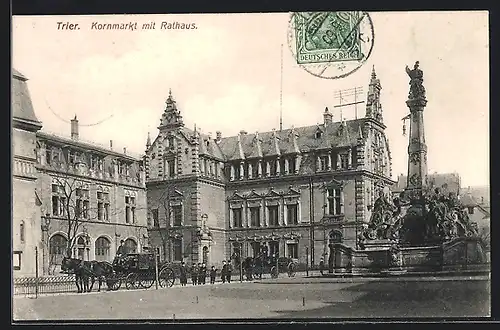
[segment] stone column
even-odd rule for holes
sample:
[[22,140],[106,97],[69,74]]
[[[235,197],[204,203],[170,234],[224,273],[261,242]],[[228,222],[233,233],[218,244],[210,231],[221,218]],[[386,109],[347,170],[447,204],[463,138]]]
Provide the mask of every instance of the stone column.
[[239,179],[242,180],[244,179],[244,163],[242,160],[240,163],[240,175]]
[[276,176],[279,176],[281,173],[281,164],[280,157],[279,157],[275,160],[276,164]]
[[287,159],[284,159],[284,174],[289,174],[289,161],[291,160]]
[[258,165],[258,178],[261,178],[262,176],[262,161],[260,158],[258,161],[257,167]]
[[341,169],[342,168],[341,164],[342,166],[341,160],[341,156],[339,152],[337,152],[337,169]]
[[270,165],[269,161],[264,162],[266,163],[266,177],[269,177],[270,175]]
[[327,167],[328,171],[331,171],[332,169],[332,163],[331,159],[330,152],[328,153],[327,162]]
[[299,173],[299,169],[301,162],[301,156],[299,155],[297,155],[295,159],[295,174],[298,174]]
[[318,155],[316,161],[316,169],[317,171],[321,171],[321,159]]
[[248,178],[251,179],[252,179],[252,169],[253,171],[252,167],[252,163],[250,161],[248,164]]

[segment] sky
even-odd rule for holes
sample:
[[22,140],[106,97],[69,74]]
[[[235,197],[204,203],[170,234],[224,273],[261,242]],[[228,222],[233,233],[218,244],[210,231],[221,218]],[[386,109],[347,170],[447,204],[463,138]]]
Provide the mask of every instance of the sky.
[[[368,59],[356,72],[339,79],[324,79],[313,76],[297,64],[288,45],[289,13],[69,16],[14,16],[12,24],[12,66],[26,76],[35,111],[44,131],[70,136],[69,120],[76,115],[79,120],[81,140],[93,141],[108,146],[111,139],[115,149],[126,147],[129,152],[143,154],[148,132],[155,138],[170,88],[188,128],[195,125],[205,133],[221,131],[223,136],[237,135],[240,130],[261,132],[279,128],[281,48],[283,43],[283,74],[282,95],[283,128],[314,125],[323,121],[322,113],[327,106],[334,114],[334,121],[341,118],[334,95],[338,90],[361,87],[365,93],[360,99],[366,100],[366,93],[373,65],[382,86],[381,97],[384,119],[392,156],[393,178],[407,171],[407,150],[408,138],[402,135],[402,118],[409,113],[406,103],[409,89],[409,79],[405,71],[406,64],[411,67],[418,60],[423,71],[428,103],[424,113],[429,173],[459,172],[463,187],[489,184],[489,41],[487,12],[382,12],[370,13],[374,31],[373,49]],[[138,30],[94,30],[90,27],[95,23],[122,23],[137,22]],[[196,30],[159,30],[162,22],[196,23]],[[80,25],[78,30],[58,30],[58,22],[68,22]],[[345,107],[341,115],[348,120],[355,117],[355,107]],[[142,23],[156,22],[155,30],[141,30]],[[364,116],[365,108],[362,103],[357,108],[358,118]]]

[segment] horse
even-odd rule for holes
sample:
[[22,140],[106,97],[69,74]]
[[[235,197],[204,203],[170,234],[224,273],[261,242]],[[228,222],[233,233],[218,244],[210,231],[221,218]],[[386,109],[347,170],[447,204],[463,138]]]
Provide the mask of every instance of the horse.
[[[103,280],[106,281],[113,273],[114,272],[112,264],[106,261],[92,261],[90,262],[91,272],[91,281],[92,279],[91,288],[92,289],[96,278],[98,281],[98,290],[96,291],[100,292]],[[110,290],[109,286],[108,288],[108,292]]]
[[77,287],[78,293],[91,292],[92,286],[89,287],[89,282],[90,278],[93,278],[91,263],[88,261],[84,261],[79,259],[64,257],[61,264],[61,273],[71,274],[75,274],[75,282]]

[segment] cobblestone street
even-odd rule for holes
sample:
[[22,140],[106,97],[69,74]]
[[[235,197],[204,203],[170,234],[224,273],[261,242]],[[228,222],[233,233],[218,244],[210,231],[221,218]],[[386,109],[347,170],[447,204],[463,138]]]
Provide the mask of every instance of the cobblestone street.
[[176,285],[172,288],[110,292],[95,292],[88,294],[58,294],[41,296],[37,298],[14,297],[14,320],[141,319],[215,319],[230,318],[234,319],[255,318],[342,318],[393,317],[445,317],[490,316],[490,282],[488,278],[420,279],[356,279],[339,281],[320,279],[291,278],[293,279],[264,280],[259,283],[238,283],[180,287]]

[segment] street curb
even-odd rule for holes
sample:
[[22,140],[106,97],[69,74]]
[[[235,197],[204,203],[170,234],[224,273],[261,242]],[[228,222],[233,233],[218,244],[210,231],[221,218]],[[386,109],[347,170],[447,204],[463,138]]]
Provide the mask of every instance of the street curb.
[[429,282],[452,281],[489,281],[491,280],[490,276],[456,276],[452,277],[366,277],[344,278],[319,278],[315,281],[298,279],[299,280],[261,280],[253,281],[253,283],[264,284],[313,284],[338,283],[353,283],[376,282]]

